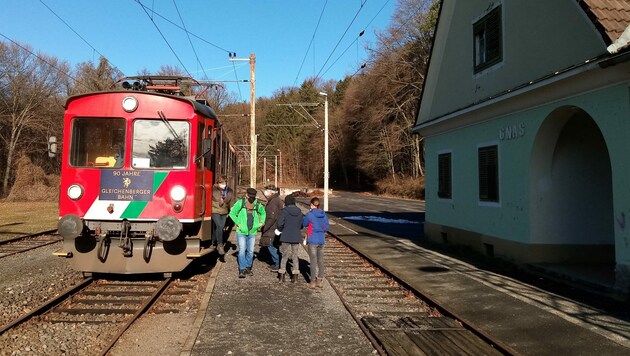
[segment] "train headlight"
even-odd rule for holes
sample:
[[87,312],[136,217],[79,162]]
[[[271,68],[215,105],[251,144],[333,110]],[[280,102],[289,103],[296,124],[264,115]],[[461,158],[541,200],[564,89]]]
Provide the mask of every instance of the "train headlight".
[[175,186],[171,189],[170,194],[170,196],[172,200],[179,202],[184,200],[186,196],[186,189],[181,186]]
[[68,197],[73,200],[76,200],[80,198],[83,194],[83,187],[77,184],[73,184],[68,188],[67,193]]
[[138,102],[136,98],[132,96],[127,96],[129,97],[125,97],[122,101],[122,107],[124,111],[128,112],[132,112],[136,110],[138,106]]

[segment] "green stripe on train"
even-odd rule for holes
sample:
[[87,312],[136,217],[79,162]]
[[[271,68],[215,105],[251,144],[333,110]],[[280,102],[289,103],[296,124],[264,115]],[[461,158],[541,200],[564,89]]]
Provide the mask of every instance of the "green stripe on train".
[[154,174],[153,187],[153,193],[155,193],[164,181],[168,175],[170,173],[168,172],[155,172]]
[[137,218],[142,212],[148,203],[147,201],[132,201],[121,215],[121,218],[125,218],[130,219]]
[[[132,201],[121,215],[121,218],[125,218],[129,219],[138,218],[148,203],[147,201]],[[153,183],[153,193],[155,193],[164,181],[168,175],[168,172],[154,172]]]

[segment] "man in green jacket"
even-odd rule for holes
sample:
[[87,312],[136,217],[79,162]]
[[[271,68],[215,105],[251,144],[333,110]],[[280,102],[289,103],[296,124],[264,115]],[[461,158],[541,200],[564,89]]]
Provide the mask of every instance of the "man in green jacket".
[[252,275],[253,254],[255,245],[256,232],[264,225],[266,217],[265,207],[256,198],[257,191],[253,188],[248,188],[246,196],[236,202],[231,209],[229,215],[235,224],[238,247],[238,256],[239,278],[245,278],[246,274]]

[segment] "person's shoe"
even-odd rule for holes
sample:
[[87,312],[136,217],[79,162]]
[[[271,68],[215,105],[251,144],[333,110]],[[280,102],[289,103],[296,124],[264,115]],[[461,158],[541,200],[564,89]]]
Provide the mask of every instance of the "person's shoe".
[[279,266],[272,266],[271,269],[271,271],[277,273],[279,270]]
[[217,246],[217,251],[219,255],[224,255],[225,253],[225,252],[223,244],[221,244]]
[[315,282],[317,287],[322,288],[323,288],[324,283],[324,279],[323,278],[319,278],[315,280],[317,281]]
[[296,274],[291,274],[291,282],[293,283],[297,283],[298,275]]
[[316,280],[311,280],[308,284],[307,282],[307,287],[312,289],[316,287],[317,285],[317,284]]
[[245,278],[246,276],[245,270],[240,270],[239,273],[238,277],[241,278]]
[[253,276],[252,267],[247,268],[245,269],[245,273],[248,275]]

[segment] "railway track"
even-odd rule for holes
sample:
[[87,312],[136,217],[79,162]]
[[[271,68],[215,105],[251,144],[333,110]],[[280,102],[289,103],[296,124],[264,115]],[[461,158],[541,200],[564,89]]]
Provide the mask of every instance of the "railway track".
[[[184,283],[164,293],[171,284],[172,278],[161,281],[121,281],[95,280],[88,278],[81,284],[65,291],[53,300],[42,305],[28,314],[0,328],[0,335],[7,333],[9,338],[25,338],[34,337],[33,331],[38,331],[37,336],[41,341],[42,337],[39,330],[45,330],[55,335],[59,329],[73,330],[73,335],[80,344],[82,338],[89,337],[97,343],[98,350],[90,349],[89,354],[106,354],[115,344],[125,331],[163,295],[167,295],[166,299],[160,301],[160,307],[156,312],[171,312],[176,311],[178,307],[172,307],[180,302],[177,297],[188,294],[193,288]],[[33,340],[32,350],[42,350],[43,345],[38,345],[38,340]],[[73,354],[72,350],[66,350]]]
[[335,238],[327,240],[325,256],[326,278],[339,296],[346,308],[374,346],[380,355],[513,355],[513,351],[481,332],[472,325],[468,325],[452,314],[424,296],[418,291],[412,290],[366,257],[355,251],[331,234]]
[[44,232],[12,238],[0,241],[0,258],[6,257],[31,250],[37,248],[56,243],[62,240],[58,235],[54,234],[56,230],[43,231]]

